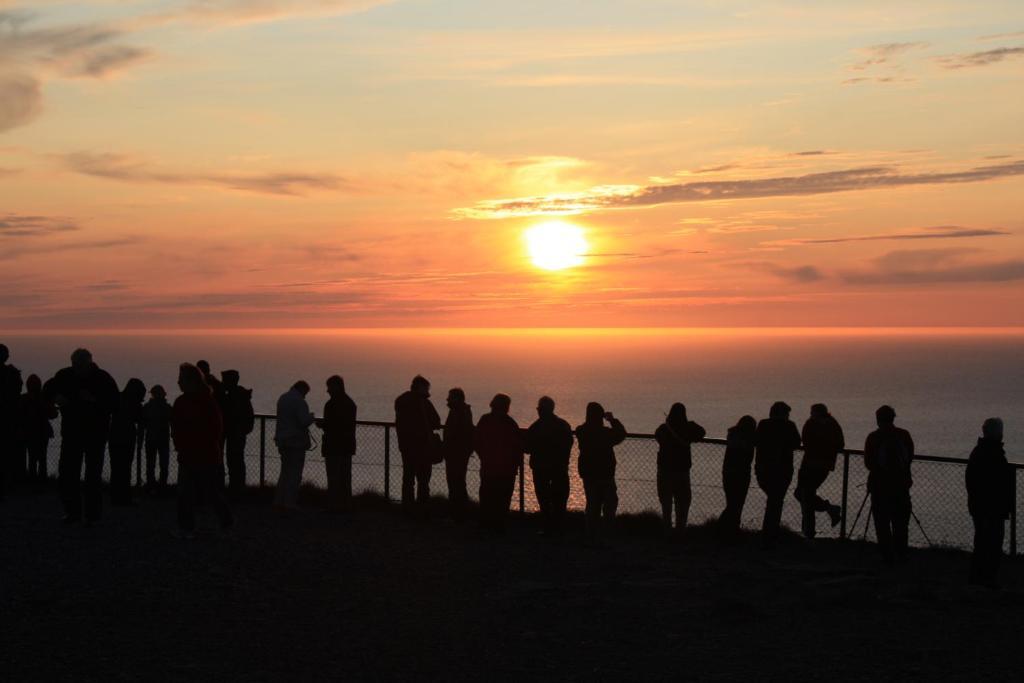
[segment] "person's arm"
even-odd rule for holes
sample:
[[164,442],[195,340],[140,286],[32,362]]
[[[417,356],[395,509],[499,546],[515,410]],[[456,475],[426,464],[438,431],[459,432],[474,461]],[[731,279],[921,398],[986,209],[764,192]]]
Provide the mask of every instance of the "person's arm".
[[691,421],[689,426],[690,430],[689,437],[691,443],[701,441],[706,435],[706,430],[699,424]]
[[841,451],[845,450],[845,436],[841,426],[836,422],[835,424],[836,426],[838,442],[837,443],[837,451]]
[[626,430],[621,422],[617,419],[611,416],[609,420],[611,427],[611,431],[612,445],[617,445],[622,443],[626,437]]
[[877,438],[873,432],[866,437],[864,448],[864,463],[869,472],[874,470],[876,466],[877,450],[876,444]]
[[299,414],[299,420],[300,424],[307,428],[315,423],[315,415],[310,410],[308,404],[305,399],[301,399],[297,406]]
[[792,421],[789,422],[790,440],[790,445],[792,449],[799,449],[802,443],[801,435],[796,426]]
[[913,460],[916,454],[915,451],[915,445],[911,435],[910,435],[909,431],[904,430],[906,446],[908,452],[909,460]]

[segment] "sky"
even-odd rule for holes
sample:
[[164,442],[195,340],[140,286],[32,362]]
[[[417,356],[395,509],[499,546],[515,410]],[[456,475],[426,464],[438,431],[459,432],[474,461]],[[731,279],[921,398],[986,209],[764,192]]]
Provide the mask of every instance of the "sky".
[[[1024,4],[1016,0],[762,0],[514,0],[0,0],[0,328],[12,330],[181,328],[506,327],[1024,326]],[[534,226],[556,220],[576,227],[588,245],[570,267],[555,271],[536,267],[524,236]]]

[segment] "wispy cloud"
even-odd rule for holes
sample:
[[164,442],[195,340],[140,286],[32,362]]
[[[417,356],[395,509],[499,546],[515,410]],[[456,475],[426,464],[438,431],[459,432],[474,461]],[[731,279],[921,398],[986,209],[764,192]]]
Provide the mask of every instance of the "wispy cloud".
[[952,70],[992,65],[1010,59],[1024,56],[1024,46],[1016,46],[1014,47],[1002,47],[989,50],[957,55],[936,58],[938,62],[943,68]]
[[27,124],[36,117],[42,108],[42,95],[39,81],[27,74],[14,74],[0,75],[0,132],[19,126]]
[[193,0],[181,3],[180,7],[149,17],[148,21],[161,22],[177,22],[182,21],[207,24],[237,24],[276,21],[301,16],[326,16],[355,13],[367,10],[380,5],[387,4],[394,0]]
[[878,44],[862,48],[857,51],[863,55],[862,59],[849,68],[858,71],[881,65],[892,65],[897,58],[910,51],[928,47],[928,43],[922,42],[894,42],[890,43]]
[[821,281],[826,277],[820,269],[813,265],[791,266],[784,266],[769,262],[740,262],[732,265],[763,271],[786,281],[803,284]]
[[54,254],[70,252],[99,250],[136,245],[144,240],[139,236],[129,236],[114,238],[55,243],[26,245],[0,250],[0,260],[12,260],[23,256],[45,254]]
[[958,226],[936,226],[912,231],[824,238],[803,238],[774,241],[768,244],[781,246],[792,245],[835,244],[853,242],[884,241],[919,240],[965,238],[997,236],[1004,236],[1012,234],[1009,230],[995,229],[970,228]]
[[0,237],[30,237],[75,231],[80,228],[77,224],[65,218],[35,215],[6,214],[8,215],[0,215]]
[[842,271],[839,276],[846,283],[864,285],[902,285],[952,283],[986,283],[1024,280],[1024,260],[1018,258],[989,261],[981,261],[976,258],[977,250],[965,249],[895,250],[878,258],[866,269]]

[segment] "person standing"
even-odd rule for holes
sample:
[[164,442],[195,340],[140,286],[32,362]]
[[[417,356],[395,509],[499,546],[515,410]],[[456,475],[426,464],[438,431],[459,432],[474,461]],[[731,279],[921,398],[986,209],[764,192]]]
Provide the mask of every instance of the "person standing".
[[110,494],[111,504],[117,506],[133,506],[131,479],[132,464],[134,462],[142,420],[142,404],[147,392],[142,381],[136,378],[130,378],[126,384],[120,396],[119,404],[111,419],[109,443],[110,463]]
[[751,415],[745,415],[739,419],[736,425],[728,429],[722,471],[722,479],[726,505],[719,519],[721,530],[731,535],[739,531],[745,501],[748,494],[751,477],[751,466],[755,456],[756,433],[757,423]]
[[225,459],[228,473],[230,491],[237,494],[246,487],[246,475],[245,452],[248,435],[253,431],[255,424],[255,415],[252,403],[252,390],[239,385],[240,375],[237,370],[226,370],[221,372],[222,378],[219,389],[219,393],[215,394],[224,420]]
[[762,527],[762,536],[765,547],[770,547],[777,543],[786,493],[793,478],[794,460],[794,452],[801,444],[800,434],[795,424],[789,419],[791,408],[785,402],[776,402],[771,407],[769,417],[758,424],[756,434],[755,474],[759,485],[767,496]]
[[297,509],[298,492],[301,485],[306,453],[312,444],[308,429],[315,422],[315,417],[310,411],[305,398],[310,390],[308,383],[300,379],[286,392],[279,397],[276,408],[275,443],[281,456],[281,463],[274,501],[275,508],[283,512]]
[[675,508],[675,533],[685,532],[692,495],[690,474],[692,466],[691,444],[700,440],[706,435],[705,429],[695,422],[688,420],[685,404],[677,402],[672,405],[664,423],[655,431],[655,438],[659,446],[657,458],[657,493],[662,509],[662,516],[666,534],[673,531],[673,504]]
[[570,489],[568,468],[574,437],[570,424],[555,414],[555,401],[547,396],[542,396],[538,402],[537,409],[538,419],[528,428],[526,436],[526,450],[530,455],[530,464],[536,495],[540,508],[543,525],[542,534],[550,536],[561,535]]
[[974,525],[974,545],[969,579],[971,584],[998,588],[998,567],[1003,554],[1003,542],[1005,530],[1005,521],[1009,518],[1013,503],[1015,482],[1012,470],[1006,458],[1003,446],[1003,421],[999,418],[988,418],[982,425],[982,435],[970,455],[966,469],[965,480],[968,497],[968,509]]
[[[61,409],[61,444],[58,472],[59,487],[65,514],[64,523],[72,523],[81,519],[84,505],[85,519],[90,523],[98,520],[101,514],[101,481],[106,444],[109,434],[111,416],[118,406],[119,396],[117,384],[107,372],[98,367],[87,349],[78,349],[71,355],[71,366],[58,371],[43,387],[44,395]],[[85,486],[81,481],[83,460],[85,465]]]
[[414,504],[419,508],[421,515],[427,516],[430,491],[429,487],[433,464],[443,458],[441,439],[435,432],[441,428],[441,419],[430,399],[430,382],[418,374],[411,382],[410,390],[400,395],[394,402],[397,438],[402,461],[402,508],[407,515],[412,513]]
[[892,407],[884,405],[876,410],[877,429],[868,435],[865,444],[865,464],[869,472],[868,485],[879,548],[885,562],[891,565],[906,558],[908,546],[909,523],[912,512],[910,490],[913,484],[911,466],[915,454],[913,441],[909,432],[894,425],[896,414]]
[[338,375],[334,375],[326,380],[326,387],[329,398],[324,407],[323,418],[318,422],[324,434],[321,447],[324,459],[328,485],[328,495],[327,510],[334,512],[347,512],[351,510],[352,488],[352,460],[356,450],[356,432],[357,406],[346,391],[343,378]]
[[25,382],[26,393],[19,398],[18,423],[20,431],[20,441],[27,452],[28,464],[28,480],[39,483],[45,482],[49,473],[47,459],[49,443],[55,433],[50,421],[58,416],[57,409],[43,394],[41,379],[33,373]]
[[803,426],[801,435],[804,449],[804,454],[797,477],[797,485],[793,495],[801,503],[802,517],[802,531],[807,539],[815,538],[816,532],[816,512],[828,512],[833,529],[842,519],[840,507],[817,495],[817,490],[835,468],[838,454],[846,447],[843,431],[837,420],[830,414],[826,405],[820,403],[812,405],[810,416]]
[[[168,479],[172,409],[166,398],[166,391],[162,385],[157,384],[150,388],[150,398],[143,407],[143,414],[144,444],[146,456],[147,480],[146,488],[150,493],[165,489]],[[157,477],[157,459],[159,459],[159,477]]]
[[474,445],[481,462],[479,498],[480,504],[481,524],[485,528],[498,533],[504,533],[517,475],[523,463],[523,440],[519,426],[509,414],[511,399],[506,395],[497,393],[490,403],[491,412],[481,417],[474,433]]
[[24,452],[19,440],[18,417],[18,408],[22,387],[22,378],[20,370],[8,362],[10,353],[7,346],[0,343],[0,500],[2,500],[6,481],[14,481],[24,469]]
[[603,527],[608,527],[615,518],[618,502],[615,474],[617,462],[613,448],[624,441],[627,433],[621,422],[610,412],[606,412],[601,404],[592,402],[587,405],[584,423],[576,427],[575,433],[579,449],[578,472],[583,482],[586,499],[585,514],[587,534],[593,536],[600,534]]
[[474,436],[474,426],[471,406],[467,403],[464,391],[457,387],[449,390],[447,401],[449,411],[444,424],[443,439],[443,449],[449,502],[453,518],[461,522],[465,517],[469,499],[466,482],[468,463],[473,452]]
[[182,393],[173,404],[171,429],[178,461],[178,531],[175,536],[188,540],[194,537],[195,525],[195,509],[198,499],[212,504],[224,531],[233,526],[233,516],[224,495],[223,487],[220,481],[222,425],[220,411],[213,396],[200,371],[196,366],[186,363],[179,367],[178,385]]

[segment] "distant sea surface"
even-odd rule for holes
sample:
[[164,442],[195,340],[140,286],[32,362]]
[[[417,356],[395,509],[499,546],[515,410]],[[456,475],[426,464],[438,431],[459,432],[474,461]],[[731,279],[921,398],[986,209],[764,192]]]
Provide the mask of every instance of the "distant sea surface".
[[513,417],[524,427],[535,417],[536,398],[547,393],[556,400],[560,415],[577,425],[588,401],[597,400],[621,419],[630,432],[653,433],[674,400],[686,403],[690,417],[705,426],[710,436],[721,437],[742,414],[765,417],[772,402],[783,399],[793,407],[793,419],[801,425],[812,403],[825,402],[844,427],[850,447],[860,447],[874,424],[874,409],[885,402],[896,408],[898,423],[911,431],[922,454],[964,457],[970,452],[985,417],[1000,416],[1005,420],[1008,456],[1024,462],[1024,333],[1011,331],[967,331],[703,330],[580,330],[560,331],[370,330],[293,332],[96,334],[7,334],[3,339],[24,376],[34,372],[45,380],[66,364],[72,349],[84,345],[121,385],[131,377],[162,384],[175,396],[177,367],[183,361],[209,360],[214,370],[239,369],[243,385],[253,388],[257,412],[272,412],[277,397],[300,377],[313,385],[309,403],[318,415],[326,398],[324,381],[330,374],[342,374],[364,420],[393,420],[392,402],[418,372],[432,381],[434,402],[443,417],[447,388],[462,386],[479,417],[496,391],[511,395]]

